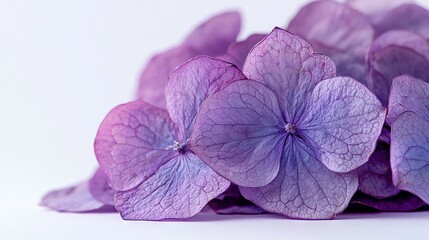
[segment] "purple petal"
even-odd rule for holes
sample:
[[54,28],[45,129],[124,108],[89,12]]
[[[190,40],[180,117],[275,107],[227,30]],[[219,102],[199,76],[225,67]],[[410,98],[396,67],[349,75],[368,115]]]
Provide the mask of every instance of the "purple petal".
[[378,199],[361,193],[357,193],[352,199],[352,203],[355,203],[367,206],[382,211],[398,212],[405,211],[411,211],[416,210],[426,205],[421,199],[410,193],[403,191],[398,194],[394,196],[388,198]]
[[208,203],[209,207],[218,214],[259,214],[266,213],[266,211],[262,209],[243,197],[240,192],[238,186],[232,183],[229,188],[225,192],[221,194],[217,197]]
[[386,13],[387,13],[392,9],[402,4],[412,2],[412,0],[377,0],[373,1],[365,0],[346,0],[345,3],[346,4],[354,8],[368,16],[372,23],[376,24],[381,21],[381,20]]
[[428,102],[429,94],[429,84],[421,80],[407,75],[396,77],[393,81],[389,101],[389,113],[386,120],[389,124],[392,124],[398,116],[407,111],[414,112],[427,121],[429,121],[429,100]]
[[392,125],[391,142],[391,160],[393,181],[397,188],[413,193],[429,204],[429,123],[414,112],[405,112],[397,117]]
[[189,138],[196,115],[202,102],[209,96],[223,88],[228,84],[236,80],[247,79],[235,66],[230,63],[204,56],[200,56],[193,59],[180,66],[172,72],[167,83],[166,88],[167,109],[172,120],[176,123],[178,132],[178,141],[182,142],[186,142]]
[[314,54],[311,45],[304,40],[286,31],[276,27],[266,38],[255,46],[249,54],[244,65],[243,70],[246,76],[250,79],[258,81],[262,83],[275,93],[279,102],[281,111],[285,110],[284,114],[287,121],[293,121],[302,110],[305,100],[310,93],[312,88],[321,80],[335,76],[335,65],[327,56]]
[[359,176],[359,187],[358,189],[364,193],[376,198],[386,198],[394,196],[401,191],[393,185],[392,178],[392,173],[390,165],[390,146],[385,143],[379,142],[374,152],[367,163],[357,169]]
[[393,9],[383,16],[383,18],[375,25],[376,35],[378,36],[388,31],[393,30],[405,30],[413,32],[421,35],[427,39],[429,39],[429,11],[424,8],[419,6],[415,4],[404,4]]
[[92,195],[98,200],[108,205],[114,205],[114,198],[115,190],[112,189],[109,184],[103,172],[99,169],[97,169],[97,170],[93,177],[90,179],[89,184],[89,189]]
[[238,42],[232,43],[225,54],[219,57],[219,58],[228,62],[230,62],[237,66],[241,71],[242,69],[245,61],[248,54],[252,48],[266,36],[265,34],[254,34],[250,36],[245,40],[240,42]]
[[191,139],[191,148],[197,155],[218,173],[235,183],[242,186],[263,186],[272,181],[278,172],[283,143],[285,138],[278,134],[285,124],[281,118],[281,113],[276,98],[272,92],[263,85],[257,82],[248,80],[234,82],[223,90],[214,94],[204,102],[197,117]]
[[333,218],[347,207],[350,200],[358,186],[358,178],[356,172],[344,173],[337,173],[333,172],[326,167],[314,157],[315,152],[300,142],[298,141],[288,141],[288,146],[286,146],[279,173],[275,179],[266,186],[258,188],[253,188],[239,187],[243,196],[269,212],[280,213],[292,218],[305,219],[326,219]]
[[115,196],[115,202],[118,210],[123,218],[129,220],[155,220],[177,218],[189,218],[200,212],[203,207],[211,200],[227,189],[230,182],[217,174],[193,154],[187,154],[178,156],[162,166],[150,177],[135,188],[124,192],[117,192]]
[[96,137],[94,146],[96,156],[102,170],[106,175],[111,187],[116,190],[126,191],[135,187],[152,175],[159,167],[177,155],[177,151],[172,151],[172,145],[175,142],[174,135],[175,128],[166,111],[141,101],[136,101],[117,106],[107,115],[100,126]]
[[368,161],[369,157],[376,147],[376,143],[384,124],[386,110],[377,99],[365,86],[350,78],[342,77],[338,77],[320,82],[315,88],[312,93],[306,115],[301,122],[297,123],[297,128],[302,130],[303,138],[311,144],[315,148],[319,160],[325,164],[327,168],[337,172],[347,172],[355,169]]
[[237,12],[227,12],[216,16],[208,20],[204,23],[197,27],[197,29],[192,32],[185,41],[184,45],[189,47],[199,53],[198,55],[203,55],[215,56],[219,55],[224,54],[231,43],[235,42],[240,30],[241,24],[240,14]]
[[405,31],[391,31],[384,34],[375,40],[370,50],[368,57],[368,62],[370,69],[370,73],[368,86],[377,96],[382,102],[386,106],[388,102],[388,98],[392,81],[392,79],[403,74],[407,74],[424,80],[429,82],[429,44],[425,39],[418,35]]
[[302,8],[289,24],[288,30],[303,37],[305,39],[311,42],[315,50],[323,53],[329,56],[336,63],[338,76],[350,76],[360,81],[361,83],[366,84],[367,80],[366,78],[367,70],[365,63],[365,56],[372,42],[374,31],[371,24],[363,14],[343,4],[332,1],[316,1],[310,3]]
[[241,22],[239,13],[235,12],[227,12],[216,16],[208,20],[194,30],[182,45],[155,56],[149,61],[140,78],[139,87],[139,98],[149,103],[161,108],[165,108],[166,104],[164,90],[165,84],[171,71],[179,65],[192,58],[199,55],[204,55],[217,56],[225,53],[229,45],[235,41],[240,29]]
[[80,184],[70,187],[58,190],[52,191],[48,193],[42,198],[41,205],[58,211],[69,212],[90,212],[97,211],[102,209],[108,211],[115,211],[113,206],[108,206],[94,197],[89,189],[89,182],[85,182]]

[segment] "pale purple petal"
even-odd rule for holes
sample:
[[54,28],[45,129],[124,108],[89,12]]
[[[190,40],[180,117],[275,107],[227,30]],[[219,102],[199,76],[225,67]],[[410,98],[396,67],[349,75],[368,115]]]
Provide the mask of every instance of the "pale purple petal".
[[201,55],[217,56],[223,54],[227,51],[229,45],[235,41],[240,29],[241,22],[239,13],[235,12],[227,12],[216,16],[208,20],[196,28],[185,41],[184,43],[163,53],[158,54],[151,59],[140,76],[139,89],[139,99],[161,108],[165,108],[166,104],[164,90],[167,79],[171,71],[178,66],[188,60],[196,56]]
[[332,58],[336,65],[337,69],[337,75],[342,76],[350,76],[366,85],[367,79],[367,68],[365,64],[365,56],[371,44],[374,35],[374,31],[371,23],[367,20],[366,16],[344,4],[332,1],[316,1],[310,3],[303,7],[291,21],[287,29],[296,34],[311,42],[315,51],[323,53]]
[[376,35],[378,36],[388,31],[393,30],[405,30],[413,32],[421,35],[427,39],[429,39],[429,11],[424,8],[419,6],[415,4],[404,4],[393,9],[384,15],[379,22],[375,25]]
[[170,76],[166,86],[166,91],[167,109],[171,118],[176,124],[178,132],[177,134],[179,142],[186,142],[189,138],[196,115],[202,102],[209,96],[223,88],[228,84],[236,80],[242,80],[247,78],[234,65],[220,60],[204,56],[199,56],[185,63],[173,71]]
[[392,173],[390,165],[390,146],[385,143],[379,142],[374,152],[370,157],[368,162],[357,169],[359,176],[359,190],[364,193],[376,198],[385,198],[394,196],[401,191],[393,185],[392,178]]
[[375,1],[367,0],[346,0],[345,3],[346,4],[354,8],[368,16],[372,23],[376,24],[381,21],[384,15],[394,8],[405,3],[409,3],[414,1],[410,0],[373,0]]
[[372,197],[362,193],[358,193],[352,198],[351,203],[361,204],[375,209],[381,211],[396,212],[400,212],[411,211],[416,210],[426,205],[426,203],[416,196],[407,192],[403,191],[398,194],[394,196],[387,198],[380,199]]
[[327,56],[314,54],[310,43],[286,31],[276,27],[264,40],[259,43],[252,49],[247,58],[243,68],[244,74],[250,79],[258,81],[262,83],[275,93],[280,104],[280,108],[284,113],[285,117],[288,122],[293,122],[303,109],[305,101],[311,91],[318,82],[324,79],[334,77],[336,72],[334,63]]
[[111,187],[116,190],[126,191],[135,187],[152,175],[159,167],[177,155],[177,151],[173,151],[172,146],[175,142],[174,134],[175,128],[166,111],[141,101],[136,101],[117,106],[107,115],[100,126],[96,137],[94,146],[96,156],[102,170],[106,175]]
[[242,69],[245,61],[248,54],[252,48],[266,36],[265,34],[254,34],[250,36],[245,40],[238,42],[232,43],[229,47],[227,51],[224,55],[219,56],[219,58],[228,62],[230,62],[237,66],[241,71]]
[[237,12],[226,12],[210,19],[196,28],[188,37],[184,42],[184,46],[188,46],[195,51],[200,55],[204,55],[215,56],[225,53],[227,49],[231,43],[235,42],[240,30],[241,24],[240,14]]
[[392,124],[398,116],[405,112],[410,111],[415,113],[427,121],[429,121],[429,84],[421,80],[407,75],[396,77],[393,81],[389,101],[389,112],[386,121],[390,124]]
[[114,198],[115,190],[112,189],[109,184],[103,172],[99,169],[97,169],[97,170],[93,177],[90,179],[89,184],[89,189],[92,195],[98,200],[108,205],[114,205]]
[[283,128],[285,124],[281,118],[281,113],[275,95],[261,83],[249,80],[234,82],[223,90],[214,94],[204,102],[197,117],[190,143],[192,150],[204,161],[218,173],[240,186],[263,186],[272,181],[277,174],[282,151],[282,147],[285,137],[278,134]]
[[326,167],[314,157],[315,152],[300,142],[291,139],[285,148],[279,174],[274,180],[266,186],[258,188],[253,188],[239,187],[243,196],[269,212],[278,213],[285,215],[292,218],[305,219],[326,219],[333,218],[347,207],[350,200],[358,186],[358,178],[356,172],[344,173],[337,173],[333,172]]
[[368,61],[370,72],[368,86],[377,96],[385,106],[387,106],[391,83],[393,78],[401,75],[406,74],[419,78],[426,81],[429,81],[429,45],[428,41],[420,36],[410,32],[404,31],[391,31],[382,35],[374,41],[368,56]]
[[113,206],[108,206],[94,197],[90,191],[88,181],[80,184],[70,187],[49,192],[42,198],[41,205],[58,211],[69,212],[89,212],[102,210],[105,211],[115,211]]
[[197,157],[192,153],[180,155],[170,161],[157,169],[155,173],[137,187],[128,191],[122,192],[118,191],[115,196],[115,202],[118,210],[123,218],[129,220],[156,220],[178,218],[189,218],[200,212],[203,207],[211,200],[226,190],[230,184],[229,181],[220,176],[211,169]]
[[429,204],[429,122],[413,112],[404,112],[392,123],[391,144],[391,160],[393,181],[397,188],[413,193]]
[[309,101],[309,106],[303,120],[297,124],[297,129],[302,129],[301,133],[304,139],[315,147],[315,152],[320,160],[332,171],[343,172],[347,172],[355,169],[368,161],[369,157],[376,147],[376,143],[384,124],[386,110],[377,99],[365,86],[350,78],[344,77],[338,77],[320,82],[315,88]]

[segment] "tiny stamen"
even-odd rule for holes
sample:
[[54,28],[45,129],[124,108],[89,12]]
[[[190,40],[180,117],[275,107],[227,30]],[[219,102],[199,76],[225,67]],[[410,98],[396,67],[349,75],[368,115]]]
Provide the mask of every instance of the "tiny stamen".
[[284,128],[287,133],[294,134],[296,132],[296,128],[294,124],[287,123]]

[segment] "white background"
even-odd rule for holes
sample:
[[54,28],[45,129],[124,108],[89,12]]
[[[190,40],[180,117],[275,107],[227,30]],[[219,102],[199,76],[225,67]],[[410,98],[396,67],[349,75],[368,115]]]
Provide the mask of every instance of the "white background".
[[[429,238],[429,212],[397,214],[347,214],[334,221],[295,221],[276,216],[214,216],[199,215],[188,222],[125,222],[116,214],[68,214],[49,211],[37,205],[42,195],[48,190],[81,181],[89,177],[97,166],[92,146],[98,125],[109,110],[116,105],[134,99],[138,77],[145,63],[151,55],[176,45],[199,23],[216,13],[233,9],[240,10],[244,19],[241,40],[253,32],[268,32],[275,26],[285,26],[287,22],[305,1],[256,1],[234,0],[212,1],[168,1],[164,0],[142,1],[66,1],[52,0],[30,1],[0,1],[0,217],[0,239],[111,239],[214,239],[227,238],[246,239],[331,239],[337,237],[349,239],[415,239]],[[419,2],[429,7],[428,0]]]

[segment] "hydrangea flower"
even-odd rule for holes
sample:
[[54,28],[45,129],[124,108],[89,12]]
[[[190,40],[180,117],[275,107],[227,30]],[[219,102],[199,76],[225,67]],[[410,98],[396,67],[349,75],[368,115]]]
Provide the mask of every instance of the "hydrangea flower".
[[226,12],[211,18],[196,28],[186,39],[182,44],[176,47],[155,56],[151,59],[145,68],[140,77],[138,92],[139,99],[158,107],[165,108],[166,104],[164,89],[169,75],[172,70],[186,61],[198,55],[206,55],[214,57],[225,54],[230,44],[235,42],[240,30],[241,22],[239,12]]
[[69,212],[84,212],[115,211],[113,200],[114,190],[110,188],[104,175],[100,170],[97,170],[90,180],[73,186],[49,192],[42,198],[41,205],[58,211]]
[[392,130],[391,135],[391,159],[393,182],[397,188],[408,191],[416,195],[429,204],[429,140],[429,84],[419,79],[406,75],[395,78],[393,81],[389,104],[389,113],[386,119],[391,126]]
[[238,185],[243,196],[269,212],[280,213],[293,218],[316,219],[332,218],[345,209],[358,186],[358,175],[353,170],[365,163],[373,151],[384,122],[385,110],[373,94],[363,85],[348,77],[335,77],[336,71],[334,63],[327,56],[315,53],[308,42],[282,29],[276,28],[250,51],[243,68],[244,74],[251,80],[237,81],[207,99],[202,106],[196,120],[190,143],[192,150],[204,161],[216,171]]
[[124,219],[136,219],[155,220],[169,218],[187,218],[196,214],[211,200],[226,190],[230,182],[215,172],[197,157],[188,146],[189,137],[193,128],[194,120],[202,102],[209,96],[235,80],[245,79],[244,75],[233,65],[223,61],[201,56],[188,61],[172,72],[166,85],[166,104],[167,110],[162,109],[141,101],[136,101],[121,105],[115,108],[106,116],[99,129],[95,143],[95,153],[101,168],[106,175],[112,188],[116,190],[115,199],[115,205]]

